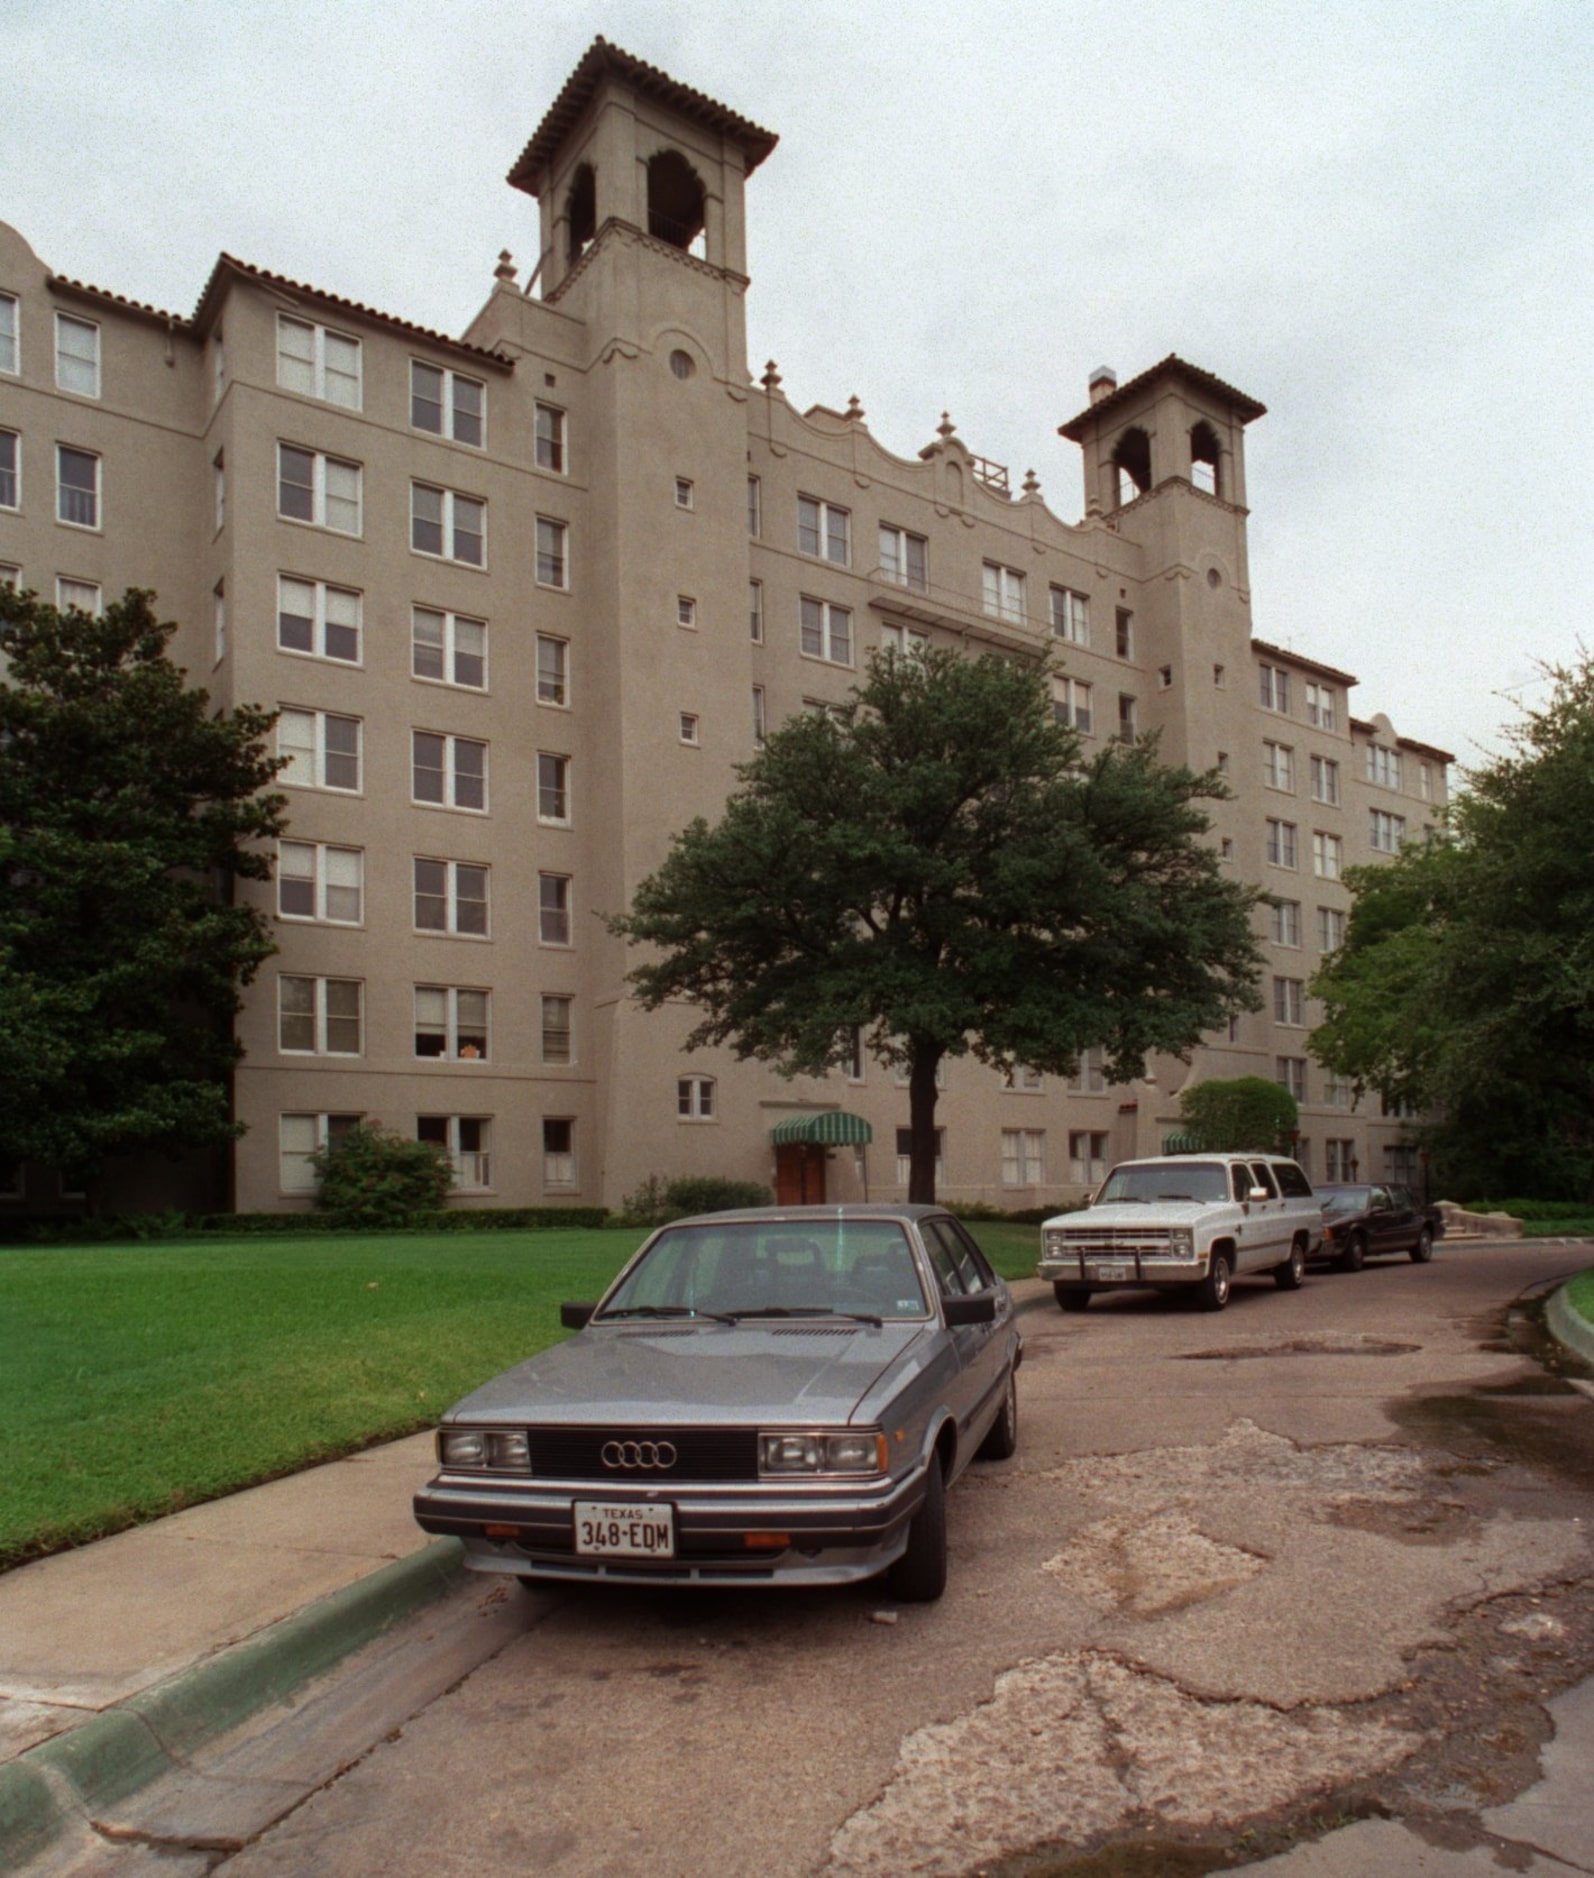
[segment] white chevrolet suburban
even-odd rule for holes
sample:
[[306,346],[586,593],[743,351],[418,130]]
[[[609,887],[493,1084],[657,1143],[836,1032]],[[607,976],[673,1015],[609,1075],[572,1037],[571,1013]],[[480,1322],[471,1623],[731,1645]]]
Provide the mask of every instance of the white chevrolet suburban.
[[1136,1287],[1193,1291],[1203,1309],[1222,1310],[1236,1276],[1268,1272],[1281,1290],[1300,1287],[1307,1260],[1317,1254],[1324,1234],[1322,1208],[1300,1166],[1272,1153],[1184,1153],[1118,1164],[1085,1210],[1057,1216],[1044,1223],[1038,1275],[1051,1282],[1063,1310],[1084,1310],[1095,1291]]

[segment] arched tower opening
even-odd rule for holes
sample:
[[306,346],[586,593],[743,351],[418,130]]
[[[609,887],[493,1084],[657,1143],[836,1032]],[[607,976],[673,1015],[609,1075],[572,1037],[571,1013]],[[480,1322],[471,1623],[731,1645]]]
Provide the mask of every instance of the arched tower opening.
[[566,198],[565,212],[568,230],[568,263],[575,264],[596,234],[596,175],[591,164],[583,162],[577,167]]
[[1114,447],[1112,459],[1116,475],[1116,497],[1118,506],[1125,506],[1150,490],[1152,484],[1150,438],[1145,430],[1136,425],[1125,431]]
[[1193,486],[1211,495],[1220,496],[1224,495],[1221,456],[1221,447],[1216,431],[1203,419],[1194,425],[1189,434],[1191,463],[1190,472]]
[[705,192],[703,182],[686,158],[677,150],[667,149],[657,152],[647,163],[647,209],[649,234],[682,250],[698,252],[705,229]]

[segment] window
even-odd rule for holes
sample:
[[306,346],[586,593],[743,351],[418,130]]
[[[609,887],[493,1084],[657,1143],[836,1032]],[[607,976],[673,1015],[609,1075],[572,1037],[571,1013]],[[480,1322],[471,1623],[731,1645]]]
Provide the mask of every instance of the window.
[[863,1037],[863,1026],[853,1024],[846,1033],[847,1053],[843,1066],[844,1074],[849,1083],[862,1084],[865,1079],[865,1063]]
[[[896,1183],[905,1187],[909,1184],[911,1172],[911,1128],[899,1127],[896,1131]],[[938,1186],[944,1179],[945,1128],[937,1127],[934,1132],[935,1138],[935,1176]]]
[[1370,811],[1370,837],[1372,847],[1377,851],[1392,854],[1398,852],[1406,837],[1406,817],[1375,809]]
[[436,986],[415,986],[414,991],[414,1053],[417,1058],[483,1062],[489,1057],[489,994],[486,990]]
[[485,565],[486,501],[430,485],[411,482],[411,540],[414,551],[478,567]]
[[1301,943],[1300,903],[1293,901],[1277,901],[1270,908],[1270,936],[1273,943],[1284,946],[1299,947]]
[[0,373],[17,374],[20,370],[19,327],[19,301],[12,294],[0,293]]
[[1341,801],[1339,764],[1336,760],[1314,755],[1310,759],[1310,782],[1312,798],[1316,801],[1336,807]]
[[412,731],[412,796],[416,802],[480,812],[487,809],[487,743],[417,730]]
[[284,918],[343,924],[359,924],[363,916],[363,850],[284,840],[278,844],[278,915]]
[[1165,689],[1171,688],[1173,681],[1173,668],[1169,665],[1165,665],[1159,668],[1158,676],[1160,688]]
[[751,642],[762,643],[764,639],[764,612],[763,583],[758,580],[749,580],[749,628]]
[[696,713],[678,713],[678,738],[682,744],[693,747],[700,746],[700,719]]
[[1276,976],[1273,980],[1273,1013],[1276,1022],[1295,1027],[1301,1026],[1305,1020],[1305,991],[1304,980]]
[[322,527],[357,537],[362,531],[362,471],[359,465],[279,443],[278,514],[283,518]]
[[100,526],[100,478],[101,460],[97,455],[64,445],[57,445],[57,517],[60,522],[74,526],[96,529]]
[[1265,858],[1269,864],[1285,868],[1293,869],[1297,867],[1297,825],[1291,822],[1269,818],[1265,826]]
[[[486,387],[481,381],[412,359],[411,364],[411,427],[479,448],[484,444]],[[541,434],[540,417],[542,406],[538,406],[539,463]]]
[[1229,771],[1229,757],[1227,752],[1219,750],[1216,757],[1216,768],[1219,774],[1227,775]]
[[571,647],[566,639],[550,639],[545,632],[537,634],[537,703],[565,706],[571,702]]
[[56,343],[56,384],[61,390],[97,399],[101,392],[100,355],[100,330],[97,324],[59,313],[55,317]]
[[15,590],[21,585],[21,569],[14,564],[0,563],[0,588]]
[[218,664],[225,658],[227,650],[227,624],[225,586],[224,581],[218,581],[213,591],[214,659]]
[[1136,698],[1130,694],[1120,694],[1118,701],[1118,739],[1125,743],[1134,743],[1137,734],[1136,717]]
[[1260,701],[1265,708],[1287,714],[1290,708],[1290,681],[1288,671],[1263,662],[1259,667]]
[[801,648],[804,655],[846,665],[852,664],[851,610],[803,595],[800,600]]
[[574,1187],[578,1184],[574,1133],[575,1123],[572,1119],[545,1117],[542,1124],[543,1146],[543,1180],[545,1188]]
[[798,496],[798,543],[800,552],[821,557],[840,566],[850,566],[850,511],[807,496]]
[[20,436],[15,432],[0,429],[0,508],[17,509],[20,505]]
[[282,975],[278,975],[279,1003],[279,1048],[280,1052],[357,1056],[361,1054],[362,984],[356,980]]
[[1313,861],[1314,873],[1321,878],[1338,880],[1342,875],[1342,841],[1339,836],[1319,831],[1313,834]]
[[1093,1186],[1106,1177],[1109,1137],[1107,1131],[1069,1131],[1070,1179],[1077,1184]]
[[1044,1183],[1044,1130],[1003,1129],[1001,1133],[1002,1183],[1004,1187],[1018,1188]]
[[761,534],[761,480],[755,475],[749,475],[747,479],[747,528],[750,536],[757,537]]
[[569,586],[567,548],[568,529],[564,523],[539,516],[536,526],[536,581],[540,585],[566,590]]
[[102,609],[102,590],[98,584],[66,577],[58,577],[56,583],[56,603],[58,610],[74,610],[98,617]]
[[1325,1180],[1329,1182],[1355,1182],[1358,1166],[1353,1138],[1330,1138],[1325,1141]]
[[361,409],[361,342],[314,324],[278,314],[277,381],[281,388],[355,410]]
[[1123,608],[1117,608],[1115,618],[1115,655],[1122,659],[1132,658],[1134,649],[1133,616],[1132,612]]
[[563,755],[539,752],[537,759],[537,783],[538,787],[537,810],[539,822],[568,825],[571,819],[570,776],[570,759]]
[[284,1193],[314,1193],[318,1185],[312,1156],[359,1125],[363,1117],[357,1114],[284,1114],[279,1117],[279,1188]]
[[567,1065],[574,1061],[573,1044],[573,997],[561,994],[548,994],[541,997],[541,1059],[544,1064]]
[[882,650],[889,649],[898,656],[903,657],[928,651],[931,642],[929,633],[897,624],[886,623],[881,626],[880,645]]
[[1333,952],[1342,946],[1345,938],[1346,916],[1344,910],[1325,906],[1318,906],[1316,918],[1317,940],[1319,948],[1326,953]]
[[559,474],[566,473],[566,415],[564,411],[538,402],[535,407],[535,459],[538,467]]
[[1418,781],[1420,798],[1425,802],[1433,800],[1433,774],[1431,765],[1425,762],[1418,765]]
[[1043,1087],[1043,1080],[1039,1071],[1027,1065],[1015,1064],[1007,1073],[1004,1079],[1004,1087],[1011,1091],[1029,1093],[1040,1093]]
[[1354,1098],[1353,1084],[1350,1078],[1330,1071],[1324,1074],[1322,1101],[1326,1106],[1343,1109],[1350,1109]]
[[881,524],[879,531],[880,572],[883,578],[895,584],[922,592],[927,591],[927,539],[897,527]]
[[1082,734],[1089,735],[1093,729],[1091,685],[1079,680],[1054,677],[1052,681],[1053,705],[1053,718],[1058,724],[1074,728]]
[[677,595],[677,625],[695,630],[697,626],[697,604],[694,597],[683,595]]
[[1220,845],[1220,858],[1225,861],[1232,860],[1234,851],[1232,838],[1226,836],[1221,838]]
[[691,479],[677,476],[674,480],[674,502],[677,509],[692,510],[695,506],[695,486]]
[[982,564],[982,604],[986,614],[1022,624],[1025,618],[1025,577],[1022,572],[999,563],[987,561]]
[[213,461],[214,531],[219,534],[225,526],[226,514],[226,484],[224,452],[218,452]]
[[444,1151],[454,1169],[456,1187],[463,1191],[482,1191],[491,1188],[490,1118],[463,1116],[419,1116],[417,1120],[417,1139],[435,1145]]
[[1366,780],[1378,785],[1394,789],[1401,788],[1401,757],[1397,750],[1370,743],[1365,748]]
[[1399,1144],[1384,1147],[1385,1182],[1393,1185],[1416,1186],[1422,1182],[1418,1148],[1409,1144]]
[[1380,1113],[1386,1119],[1412,1120],[1417,1118],[1419,1112],[1417,1104],[1410,1096],[1394,1097],[1383,1095],[1380,1099]]
[[413,863],[413,918],[417,930],[463,936],[488,936],[488,869],[483,866],[416,856]]
[[1291,1056],[1280,1056],[1275,1059],[1275,1079],[1298,1103],[1306,1101],[1306,1058]]
[[1102,1051],[1097,1047],[1081,1052],[1078,1069],[1068,1080],[1068,1091],[1075,1094],[1091,1094],[1106,1093],[1107,1085]]
[[1266,786],[1293,794],[1295,787],[1294,756],[1293,748],[1269,741],[1263,741],[1263,779]]
[[1332,688],[1316,682],[1307,682],[1304,687],[1305,709],[1308,723],[1325,730],[1333,730],[1336,726],[1336,698]]
[[282,651],[356,664],[361,659],[362,598],[359,592],[283,574],[278,581],[277,645]]
[[767,731],[767,717],[765,688],[761,686],[752,686],[752,714],[753,734],[755,745],[762,746],[766,739]]
[[1052,633],[1057,639],[1083,646],[1089,646],[1090,640],[1088,595],[1054,585],[1049,588]]
[[827,716],[839,724],[847,724],[851,718],[851,707],[823,700],[805,697],[802,701],[803,712],[813,715]]
[[412,609],[412,673],[416,678],[478,689],[486,686],[487,622],[442,611],[417,606]]
[[361,786],[361,720],[322,712],[284,707],[279,714],[277,726],[277,753],[290,759],[277,780],[284,786],[357,792]]
[[677,1079],[677,1116],[682,1121],[713,1121],[715,1114],[715,1078],[695,1075]]
[[568,946],[571,942],[570,877],[541,872],[538,877],[539,897],[539,940],[544,945]]

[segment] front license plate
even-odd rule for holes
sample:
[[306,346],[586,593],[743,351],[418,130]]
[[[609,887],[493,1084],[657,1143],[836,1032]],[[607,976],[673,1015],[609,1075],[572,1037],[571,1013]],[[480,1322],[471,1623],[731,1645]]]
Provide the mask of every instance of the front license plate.
[[632,1503],[576,1502],[573,1506],[575,1554],[588,1557],[674,1558],[673,1506],[642,1506]]
[[1128,1264],[1117,1262],[1097,1264],[1091,1268],[1090,1276],[1105,1281],[1121,1281],[1132,1277],[1132,1269]]

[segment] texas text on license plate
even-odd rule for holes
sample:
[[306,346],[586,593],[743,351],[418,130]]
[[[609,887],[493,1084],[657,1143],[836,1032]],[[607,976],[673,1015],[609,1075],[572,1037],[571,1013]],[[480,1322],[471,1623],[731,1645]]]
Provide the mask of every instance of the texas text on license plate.
[[574,1502],[574,1550],[578,1556],[672,1559],[674,1555],[673,1507],[669,1505],[640,1505],[633,1503]]

